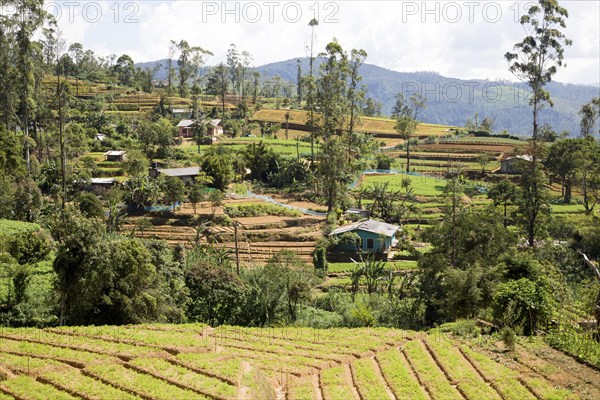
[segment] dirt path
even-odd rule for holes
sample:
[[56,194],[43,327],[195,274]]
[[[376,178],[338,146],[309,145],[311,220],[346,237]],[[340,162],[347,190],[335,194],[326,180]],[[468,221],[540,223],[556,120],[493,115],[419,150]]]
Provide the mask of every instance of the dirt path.
[[312,375],[312,383],[314,390],[315,396],[315,400],[323,400],[323,394],[320,382],[320,374],[316,374]]
[[250,363],[246,362],[247,361],[242,361],[242,367],[238,379],[239,384],[238,389],[238,400],[248,400],[250,393],[250,387],[242,385],[243,381],[243,377],[251,373],[253,368]]

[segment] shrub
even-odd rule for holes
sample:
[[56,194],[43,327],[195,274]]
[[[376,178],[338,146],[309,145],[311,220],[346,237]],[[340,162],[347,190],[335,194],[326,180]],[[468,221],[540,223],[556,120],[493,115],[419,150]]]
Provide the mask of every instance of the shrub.
[[504,326],[500,331],[500,337],[504,344],[507,348],[511,352],[515,350],[516,342],[517,337],[515,331],[511,328],[507,326]]
[[266,203],[253,203],[251,204],[247,204],[233,205],[225,207],[225,213],[233,218],[242,217],[254,217],[270,215],[279,216],[289,216],[298,217],[303,214],[298,210],[285,207],[278,205]]
[[392,162],[392,160],[389,156],[379,153],[376,158],[377,164],[377,170],[389,170],[391,166]]
[[316,248],[313,254],[313,264],[316,271],[323,275],[327,273],[327,269],[326,248],[322,247],[317,247],[319,248]]
[[480,330],[477,325],[475,320],[459,320],[454,322],[442,324],[439,328],[441,332],[449,332],[456,336],[468,338],[476,337],[480,335]]

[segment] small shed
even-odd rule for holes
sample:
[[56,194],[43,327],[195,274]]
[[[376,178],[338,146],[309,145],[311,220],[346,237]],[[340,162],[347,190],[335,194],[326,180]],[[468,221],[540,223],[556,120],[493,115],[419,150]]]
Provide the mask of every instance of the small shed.
[[191,185],[200,172],[200,167],[186,167],[184,168],[168,168],[162,169],[154,168],[150,169],[150,176],[154,178],[161,174],[168,176],[176,177],[181,179],[186,185]]
[[196,123],[196,121],[189,119],[184,119],[179,122],[177,126],[179,131],[179,135],[186,138],[193,137],[193,128]]
[[111,150],[109,151],[108,151],[104,154],[106,159],[106,161],[115,162],[122,162],[125,160],[126,156],[126,151],[119,151]]
[[519,156],[511,157],[501,161],[501,165],[500,172],[507,174],[520,174],[524,171],[528,164],[530,164],[534,159],[529,155],[517,155]]
[[102,193],[112,188],[118,184],[118,178],[90,178],[89,184],[85,185],[84,190],[93,192],[98,193]]
[[370,216],[370,211],[365,209],[357,208],[348,208],[344,213],[344,215],[352,217],[356,219],[357,218],[369,218]]
[[221,123],[222,119],[210,119],[212,120],[207,120],[207,136],[209,136],[213,138],[213,140],[218,136],[222,135],[224,131],[223,132],[223,127]]
[[396,232],[400,230],[400,226],[395,225],[371,219],[357,222],[350,224],[341,226],[330,233],[329,236],[339,236],[348,232],[354,232],[360,237],[361,241],[359,245],[356,249],[350,249],[357,251],[361,250],[365,252],[381,252],[386,253],[397,243],[397,239],[395,238]]

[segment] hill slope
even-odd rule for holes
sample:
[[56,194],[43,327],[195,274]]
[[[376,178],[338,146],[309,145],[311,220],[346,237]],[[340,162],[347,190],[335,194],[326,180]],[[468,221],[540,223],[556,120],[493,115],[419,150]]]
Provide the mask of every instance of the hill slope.
[[[430,72],[397,72],[369,64],[364,64],[361,69],[364,84],[368,91],[367,96],[383,103],[383,113],[389,114],[393,106],[396,94],[402,91],[406,93],[421,91],[428,96],[428,108],[421,113],[419,118],[426,122],[447,125],[464,126],[468,118],[474,119],[474,115],[478,112],[480,122],[485,115],[495,121],[494,130],[498,131],[507,130],[512,133],[528,135],[531,131],[531,110],[527,103],[527,93],[523,85],[518,86],[516,83],[484,80],[465,80],[446,77]],[[600,95],[600,88],[592,86],[563,84],[554,81],[547,86],[555,104],[553,108],[547,107],[541,111],[541,122],[550,124],[557,132],[568,130],[576,136],[579,132],[579,117],[577,113],[583,104]],[[264,80],[279,75],[285,80],[295,83],[297,75],[297,59],[293,59],[256,67]],[[136,64],[142,68],[151,67],[161,62],[166,66],[166,60]],[[301,61],[303,73],[308,73],[308,59],[304,57]],[[165,79],[165,72],[162,68],[157,74],[157,79]]]
[[349,399],[507,399],[591,399],[600,397],[600,374],[541,344],[518,346],[517,353],[511,355],[439,334],[435,336],[391,329],[331,329],[287,328],[271,329],[224,327],[214,328],[204,325],[156,325],[30,329],[4,329],[0,333],[0,399],[74,398],[165,399]]

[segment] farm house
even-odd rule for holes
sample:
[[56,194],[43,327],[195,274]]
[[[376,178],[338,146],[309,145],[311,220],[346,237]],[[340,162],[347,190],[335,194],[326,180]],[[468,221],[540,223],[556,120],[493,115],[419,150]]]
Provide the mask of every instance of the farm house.
[[520,156],[511,157],[501,161],[500,173],[511,174],[518,174],[522,172],[528,163],[532,162],[532,157],[528,155],[518,155]]
[[[214,142],[216,137],[223,134],[223,127],[221,124],[221,119],[212,119],[203,121],[206,125],[207,130],[206,132],[206,136],[212,138]],[[193,137],[193,130],[197,125],[197,120],[185,119],[178,123],[179,135],[185,138],[189,138]]]
[[126,151],[120,151],[110,150],[112,151],[107,151],[104,155],[106,159],[106,161],[113,162],[122,162],[125,160],[126,156]]
[[397,241],[395,237],[396,232],[400,230],[400,226],[390,224],[372,219],[341,226],[330,233],[329,236],[340,236],[345,233],[352,232],[356,233],[360,238],[360,247],[349,249],[353,251],[376,252],[388,253],[391,248],[396,245]]
[[166,169],[152,168],[150,170],[150,177],[155,178],[162,174],[168,176],[176,177],[181,179],[186,185],[192,185],[196,177],[200,172],[200,167],[188,167],[184,168],[164,168]]

